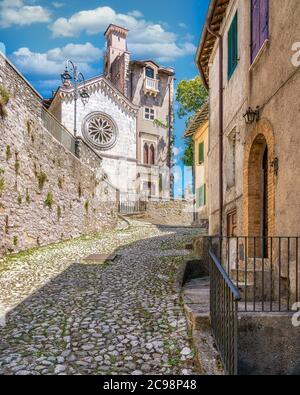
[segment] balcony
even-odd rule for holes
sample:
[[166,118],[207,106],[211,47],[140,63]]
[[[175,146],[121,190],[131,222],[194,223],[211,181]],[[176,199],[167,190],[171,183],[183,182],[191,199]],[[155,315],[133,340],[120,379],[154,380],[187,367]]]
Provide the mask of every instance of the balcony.
[[156,96],[159,92],[159,82],[157,79],[153,79],[148,77],[146,77],[144,81],[144,93],[149,95]]

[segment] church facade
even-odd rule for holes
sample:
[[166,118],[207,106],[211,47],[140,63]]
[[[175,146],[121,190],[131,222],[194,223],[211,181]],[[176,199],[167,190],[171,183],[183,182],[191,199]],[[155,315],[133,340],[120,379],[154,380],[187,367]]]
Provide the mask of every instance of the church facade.
[[[104,70],[103,75],[94,77],[79,85],[79,93],[85,88],[89,94],[88,102],[80,101],[80,93],[77,103],[77,114],[76,121],[77,137],[82,139],[101,156],[103,169],[109,182],[118,188],[121,193],[129,195],[142,195],[153,198],[169,198],[171,194],[170,178],[173,120],[174,70],[170,68],[164,68],[152,61],[133,61],[127,49],[127,40],[128,30],[111,24],[105,33],[107,45],[104,62]],[[70,84],[65,84],[59,88],[50,104],[49,110],[71,133],[74,129],[74,87]]]

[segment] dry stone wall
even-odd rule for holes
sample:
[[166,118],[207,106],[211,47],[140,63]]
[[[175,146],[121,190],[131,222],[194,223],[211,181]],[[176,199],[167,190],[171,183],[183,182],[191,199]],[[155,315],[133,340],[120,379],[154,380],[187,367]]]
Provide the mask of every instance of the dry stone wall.
[[103,229],[115,226],[117,219],[117,191],[103,180],[101,173],[101,159],[86,146],[81,143],[82,160],[78,159],[61,145],[45,128],[41,120],[41,99],[38,95],[14,68],[0,55],[0,84],[9,92],[10,100],[6,107],[7,116],[0,120],[0,255],[30,248],[97,232]]
[[150,200],[147,204],[147,210],[145,214],[143,214],[144,218],[155,224],[166,225],[184,226],[188,226],[192,225],[193,221],[193,202],[184,200]]

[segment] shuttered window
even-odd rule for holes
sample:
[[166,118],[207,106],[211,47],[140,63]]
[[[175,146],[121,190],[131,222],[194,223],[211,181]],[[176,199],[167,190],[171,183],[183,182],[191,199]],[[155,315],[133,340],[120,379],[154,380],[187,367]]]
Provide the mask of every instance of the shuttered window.
[[227,214],[227,237],[236,237],[237,235],[237,210],[235,209]]
[[252,64],[264,43],[269,37],[269,0],[251,0],[251,64]]
[[199,163],[200,165],[204,163],[204,142],[203,142],[199,144],[198,151],[198,155]]
[[238,14],[236,13],[234,17],[228,33],[228,80],[230,79],[234,72],[237,66],[238,62]]
[[206,204],[206,186],[204,183],[204,185],[197,189],[197,208],[200,208],[205,206]]

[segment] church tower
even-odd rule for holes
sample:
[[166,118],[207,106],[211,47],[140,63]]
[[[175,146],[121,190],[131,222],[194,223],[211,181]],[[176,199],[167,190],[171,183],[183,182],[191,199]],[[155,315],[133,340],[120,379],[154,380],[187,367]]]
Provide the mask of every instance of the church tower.
[[105,55],[104,64],[104,76],[111,81],[113,85],[127,97],[129,97],[129,74],[130,54],[127,49],[127,42],[128,30],[119,26],[111,24],[106,31],[104,35],[106,39],[107,47]]

